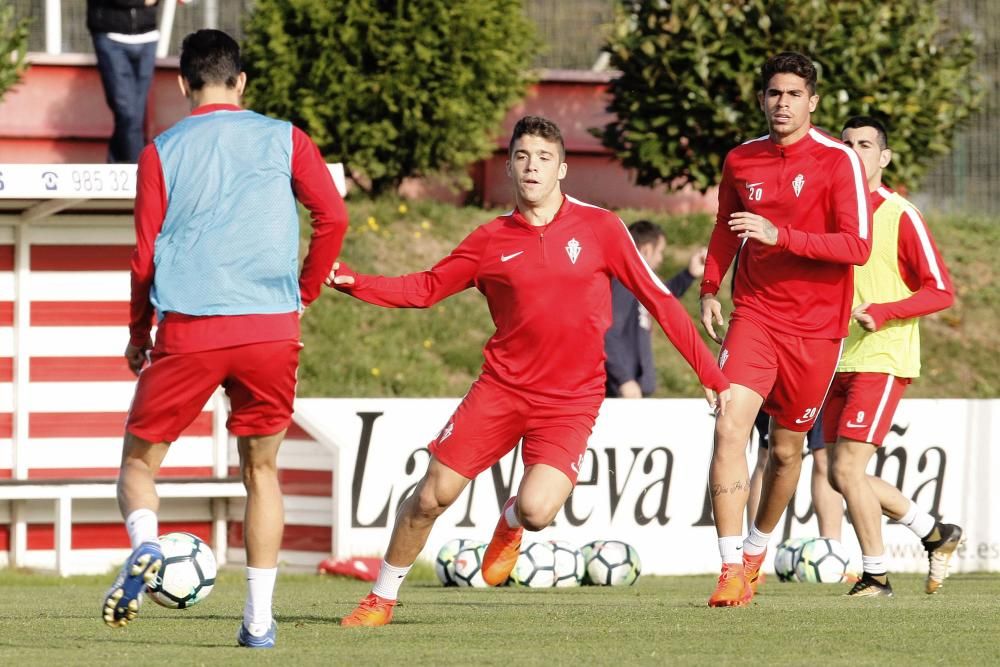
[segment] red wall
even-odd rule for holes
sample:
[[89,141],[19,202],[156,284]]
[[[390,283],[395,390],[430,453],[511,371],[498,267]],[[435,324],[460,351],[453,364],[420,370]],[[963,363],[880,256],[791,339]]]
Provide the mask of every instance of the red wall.
[[[79,55],[51,56],[32,54],[30,67],[19,84],[7,92],[0,104],[0,162],[15,163],[102,163],[106,161],[107,141],[112,131],[113,118],[104,98],[103,89],[93,56]],[[177,87],[177,58],[159,61],[148,102],[147,115],[147,136],[155,136],[188,113],[188,106]]]
[[[643,208],[684,212],[715,209],[715,195],[704,197],[694,192],[667,194],[662,187],[654,189],[633,186],[630,175],[588,131],[607,123],[606,73],[549,70],[530,89],[524,100],[512,109],[503,122],[495,155],[472,168],[478,198],[488,205],[510,205],[512,196],[505,170],[506,149],[510,131],[518,118],[526,114],[543,115],[557,122],[565,135],[569,169],[562,190],[588,202],[614,208]],[[92,55],[50,56],[31,54],[32,65],[19,85],[8,91],[0,105],[0,163],[100,163],[106,160],[106,142],[112,131],[112,117],[104,99],[103,90]],[[172,58],[159,61],[147,110],[147,136],[154,136],[184,116],[189,108],[177,87],[177,59]],[[433,191],[418,183],[408,183],[405,193],[414,194]]]

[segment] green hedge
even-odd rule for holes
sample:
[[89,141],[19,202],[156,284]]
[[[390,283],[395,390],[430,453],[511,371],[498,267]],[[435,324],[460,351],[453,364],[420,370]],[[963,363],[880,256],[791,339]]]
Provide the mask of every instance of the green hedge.
[[935,156],[948,152],[955,131],[976,107],[978,95],[970,70],[976,49],[969,35],[950,35],[938,19],[936,3],[925,0],[781,0],[742,0],[737,3],[712,0],[676,0],[669,2],[619,1],[616,25],[607,46],[612,66],[623,73],[611,83],[613,99],[608,109],[617,117],[603,129],[602,138],[644,186],[662,183],[674,188],[690,185],[702,191],[718,183],[725,154],[737,144],[768,132],[757,98],[760,67],[768,57],[786,49],[808,54],[818,66],[820,104],[813,116],[814,123],[837,135],[845,119],[858,113],[875,116],[886,122],[897,158],[887,171],[887,181],[897,186],[915,187]]
[[0,99],[7,90],[17,83],[27,66],[26,59],[29,28],[29,19],[15,20],[13,3],[0,6]]
[[495,146],[495,132],[508,109],[524,94],[534,41],[533,26],[526,20],[521,0],[423,0],[419,2],[372,0],[258,0],[247,22],[244,52],[248,77],[247,100],[251,109],[289,119],[312,136],[327,159],[344,163],[360,185],[374,194],[395,189],[404,177],[440,172],[461,173],[468,164],[490,153]]

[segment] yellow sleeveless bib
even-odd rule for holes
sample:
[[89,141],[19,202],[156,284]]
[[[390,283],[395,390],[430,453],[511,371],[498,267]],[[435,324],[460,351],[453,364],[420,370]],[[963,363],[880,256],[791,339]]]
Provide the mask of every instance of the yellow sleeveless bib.
[[[849,324],[849,332],[837,372],[874,372],[891,374],[898,377],[911,378],[919,376],[920,366],[920,346],[918,318],[886,321],[876,333],[867,332],[852,318]],[[907,200],[895,193],[891,193],[874,213],[872,232],[873,247],[870,258],[864,266],[855,267],[853,307],[866,303],[885,303],[899,301],[913,294],[902,278],[898,264],[898,238],[900,221],[907,209],[916,210]]]

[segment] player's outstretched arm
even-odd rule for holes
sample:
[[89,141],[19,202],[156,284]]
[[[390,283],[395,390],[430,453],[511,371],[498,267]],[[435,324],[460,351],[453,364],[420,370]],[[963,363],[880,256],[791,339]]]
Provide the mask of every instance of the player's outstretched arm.
[[698,376],[702,384],[718,393],[729,388],[729,383],[718,367],[714,357],[698,334],[691,318],[683,307],[645,263],[632,240],[625,225],[620,220],[605,225],[595,226],[595,232],[603,236],[601,240],[610,271],[635,295],[659,324],[671,342],[678,350]]
[[451,295],[473,286],[481,256],[490,236],[481,226],[471,234],[446,257],[429,270],[393,277],[358,273],[343,262],[337,261],[324,280],[326,284],[365,302],[385,307],[406,308],[426,308]]

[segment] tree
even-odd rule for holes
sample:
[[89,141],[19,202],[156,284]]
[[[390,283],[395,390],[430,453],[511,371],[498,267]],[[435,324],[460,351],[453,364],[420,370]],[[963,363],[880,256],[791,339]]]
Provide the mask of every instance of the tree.
[[27,67],[26,58],[29,29],[29,19],[15,20],[13,3],[0,6],[0,98],[10,88],[19,81],[20,77]]
[[819,72],[818,94],[822,97],[812,122],[836,135],[850,115],[867,114],[883,120],[889,128],[891,145],[899,157],[890,166],[889,179],[902,186],[915,186],[935,156],[946,153],[956,130],[974,111],[979,97],[970,71],[975,54],[972,38],[966,34],[949,36],[937,15],[935,3],[924,0],[786,0],[742,0],[738,3],[697,0],[644,2],[620,0],[615,28],[607,46],[612,66],[622,72],[611,84],[612,100],[608,109],[617,117],[600,131],[603,143],[613,149],[626,167],[634,169],[640,185],[663,183],[672,189],[690,185],[702,191],[719,182],[724,155],[737,144],[768,131],[757,101],[761,66],[769,56],[788,49],[811,56]]
[[404,177],[439,172],[457,172],[495,149],[495,130],[511,105],[524,94],[534,39],[533,29],[524,14],[521,0],[342,0],[258,0],[246,26],[245,55],[248,78],[247,99],[253,109],[288,119],[311,135],[327,158],[345,163],[360,185],[374,194],[395,189]]

